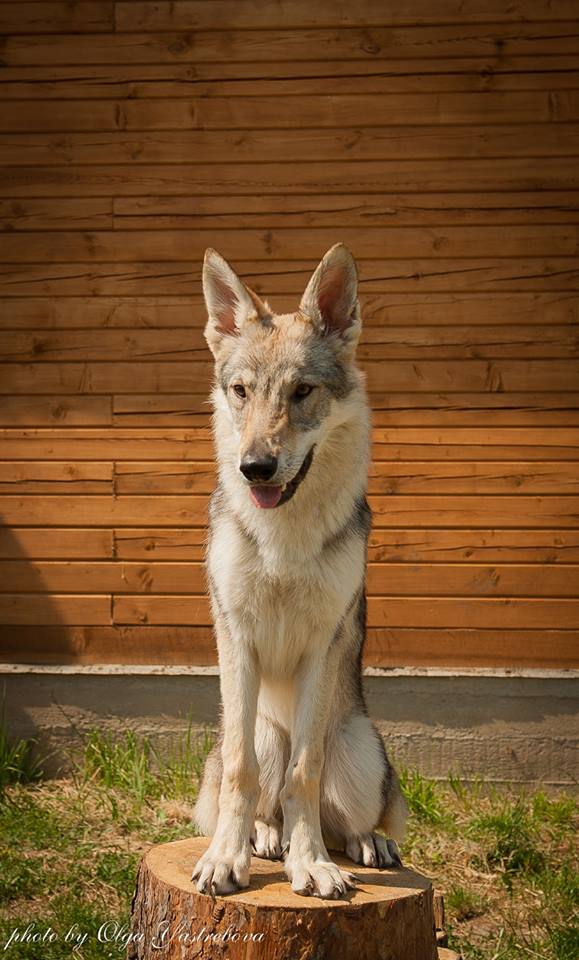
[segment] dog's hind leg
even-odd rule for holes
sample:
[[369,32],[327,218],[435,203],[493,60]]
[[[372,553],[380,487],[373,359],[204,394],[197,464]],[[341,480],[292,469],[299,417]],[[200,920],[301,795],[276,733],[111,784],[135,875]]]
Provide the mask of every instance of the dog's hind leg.
[[257,806],[254,827],[252,834],[252,844],[254,852],[257,856],[268,859],[280,859],[282,851],[281,840],[282,832],[280,795],[290,754],[290,743],[288,734],[274,721],[263,714],[257,713],[255,746],[260,770],[260,795]]
[[[343,847],[350,859],[368,866],[386,867],[401,862],[396,840],[403,839],[406,816],[406,805],[401,793],[396,775],[388,760],[381,737],[368,717],[362,713],[356,713],[332,731],[328,739],[321,788],[321,815],[322,829],[329,846],[336,845]],[[376,828],[384,829],[389,839],[375,832]]]

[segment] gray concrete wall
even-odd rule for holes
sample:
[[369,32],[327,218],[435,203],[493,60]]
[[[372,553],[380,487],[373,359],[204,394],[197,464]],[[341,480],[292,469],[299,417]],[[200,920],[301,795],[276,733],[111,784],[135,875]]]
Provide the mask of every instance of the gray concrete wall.
[[[444,778],[451,769],[467,778],[479,775],[493,782],[540,783],[551,786],[575,787],[579,779],[579,680],[570,676],[407,675],[366,676],[364,681],[370,715],[375,719],[395,760],[400,764],[418,768],[427,777]],[[219,708],[218,676],[214,674],[154,674],[108,673],[16,672],[12,666],[0,678],[0,690],[4,690],[10,735],[39,737],[42,751],[51,753],[47,769],[52,774],[67,767],[85,732],[98,726],[102,731],[121,731],[130,728],[153,737],[160,747],[185,731],[189,714],[198,730],[217,724]]]

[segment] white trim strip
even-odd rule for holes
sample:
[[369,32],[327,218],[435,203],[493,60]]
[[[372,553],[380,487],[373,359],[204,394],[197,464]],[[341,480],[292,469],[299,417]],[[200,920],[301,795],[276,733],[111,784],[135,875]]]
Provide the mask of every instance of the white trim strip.
[[[49,675],[143,676],[219,676],[219,668],[215,666],[161,665],[137,664],[34,664],[0,663],[0,675],[23,674]],[[506,668],[499,667],[495,668],[479,667],[467,668],[411,667],[381,668],[367,667],[362,671],[365,676],[376,677],[466,677],[554,679],[579,679],[579,669],[551,669],[518,667]]]

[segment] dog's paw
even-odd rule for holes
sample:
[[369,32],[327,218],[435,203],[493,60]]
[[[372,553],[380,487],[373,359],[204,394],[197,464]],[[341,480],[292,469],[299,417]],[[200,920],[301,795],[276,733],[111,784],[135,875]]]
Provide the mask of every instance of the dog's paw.
[[253,850],[256,856],[267,859],[274,860],[280,860],[282,855],[281,836],[281,825],[278,820],[272,819],[264,820],[256,818],[251,840]]
[[197,881],[197,891],[212,896],[230,894],[241,888],[249,886],[249,851],[245,854],[232,855],[219,846],[212,843],[195,865],[191,877],[192,881]]
[[402,865],[399,849],[395,841],[384,837],[379,834],[372,832],[350,838],[346,846],[346,855],[355,862],[370,867],[384,868]]
[[341,899],[346,897],[347,891],[355,889],[357,878],[349,872],[340,870],[337,865],[330,861],[305,858],[293,860],[288,856],[285,862],[286,872],[291,882],[292,890],[299,895],[308,896],[316,896],[323,899]]

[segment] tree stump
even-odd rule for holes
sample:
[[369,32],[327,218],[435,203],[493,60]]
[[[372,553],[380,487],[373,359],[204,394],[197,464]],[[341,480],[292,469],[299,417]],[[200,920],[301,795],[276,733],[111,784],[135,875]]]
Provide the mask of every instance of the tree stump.
[[293,893],[281,863],[252,858],[250,888],[227,896],[212,897],[198,892],[190,879],[193,865],[209,844],[208,838],[192,838],[152,847],[140,864],[133,904],[128,949],[128,960],[149,960],[154,957],[163,960],[287,960],[436,960],[437,954],[432,886],[428,880],[408,869],[380,870],[354,865],[340,854],[332,854],[338,864],[353,872],[359,879],[358,889],[341,901],[305,898]]

